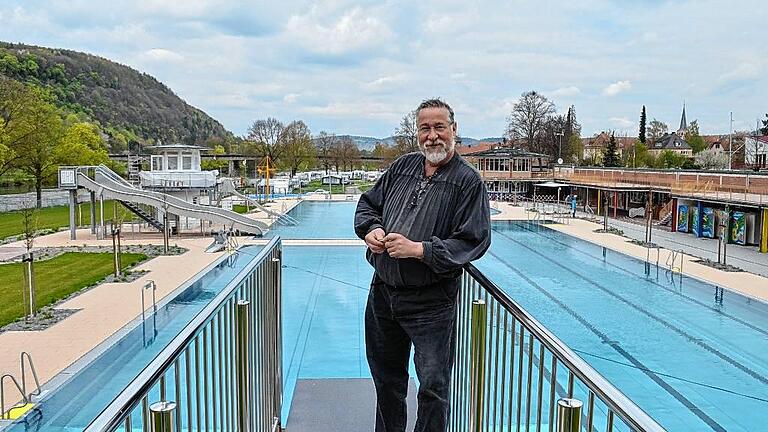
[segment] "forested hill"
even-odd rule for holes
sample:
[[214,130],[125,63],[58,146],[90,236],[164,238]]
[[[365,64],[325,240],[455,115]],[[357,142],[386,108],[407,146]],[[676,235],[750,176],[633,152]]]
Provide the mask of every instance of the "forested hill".
[[215,138],[225,138],[233,136],[221,124],[202,111],[188,104],[176,95],[166,86],[151,76],[128,67],[97,56],[74,51],[0,42],[0,73],[27,84],[34,84],[49,89],[55,98],[57,105],[71,112],[84,114],[100,124],[102,130],[109,136],[108,141],[113,152],[123,151],[131,141],[146,144],[155,143],[158,139],[165,143],[176,142],[201,145]]

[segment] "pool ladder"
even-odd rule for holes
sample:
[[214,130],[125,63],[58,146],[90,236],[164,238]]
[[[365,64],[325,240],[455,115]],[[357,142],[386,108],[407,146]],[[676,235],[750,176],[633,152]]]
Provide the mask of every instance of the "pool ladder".
[[[157,335],[156,320],[157,309],[156,296],[156,285],[154,280],[149,280],[141,289],[141,306],[142,328],[143,346],[147,346],[153,342],[156,335]],[[152,326],[153,326],[151,339],[147,340],[146,331],[146,319],[145,296],[145,291],[150,289],[152,290],[152,320],[153,318]]]
[[[684,251],[681,249],[671,251],[667,258],[666,264],[672,273],[677,272],[681,274],[683,273]],[[675,265],[677,261],[679,257],[679,268]]]
[[[41,394],[41,389],[39,380],[30,354],[26,352],[21,352],[20,357],[21,383],[10,373],[3,374],[0,378],[0,420],[8,420],[12,419],[11,415],[11,411],[24,407],[30,404],[33,396],[37,396]],[[22,403],[12,406],[6,413],[5,402],[5,383],[7,378],[10,381],[22,397]],[[32,375],[36,388],[37,389],[27,394],[27,366],[29,367],[29,371]]]

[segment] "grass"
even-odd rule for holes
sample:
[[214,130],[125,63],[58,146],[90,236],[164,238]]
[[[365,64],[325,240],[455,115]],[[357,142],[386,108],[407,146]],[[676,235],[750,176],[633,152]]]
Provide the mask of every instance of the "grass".
[[[34,268],[36,279],[36,302],[38,309],[56,302],[83,288],[94,284],[113,272],[113,255],[109,253],[95,253],[67,252],[52,259],[34,263]],[[24,317],[24,298],[21,293],[24,286],[23,263],[11,263],[0,265],[0,296],[0,327]],[[123,268],[127,268],[147,258],[145,254],[127,253],[122,253],[122,260]]]
[[[69,225],[69,206],[55,206],[41,209],[37,211],[37,230],[52,229],[57,229]],[[23,219],[21,211],[13,211],[11,212],[0,213],[0,239],[4,239],[12,236],[16,236],[23,233]],[[80,222],[80,218],[82,218],[82,225],[86,226],[90,224],[90,202],[79,204],[79,211],[76,207],[75,212],[76,222]],[[104,218],[105,222],[112,219],[114,212],[114,201],[108,200],[104,202]],[[118,215],[130,215],[129,211],[122,206],[121,204],[117,203]],[[99,218],[99,208],[97,203],[96,214],[97,222]]]
[[247,207],[246,205],[238,204],[234,204],[233,207],[233,211],[240,214],[245,214],[249,208],[254,208],[252,207]]

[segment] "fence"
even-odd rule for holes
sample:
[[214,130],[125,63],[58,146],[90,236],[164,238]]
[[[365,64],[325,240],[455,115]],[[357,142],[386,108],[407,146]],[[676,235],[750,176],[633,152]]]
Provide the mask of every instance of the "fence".
[[556,412],[564,408],[565,403],[558,404],[558,399],[575,398],[585,402],[578,418],[586,431],[665,431],[659,425],[510,298],[472,265],[468,265],[463,276],[458,316],[458,337],[451,392],[452,409],[449,430],[453,432],[508,431],[557,431],[556,424],[566,420],[564,415],[556,416]]
[[273,239],[181,332],[85,430],[91,432],[132,431],[232,430],[273,432],[280,430],[280,414],[282,405],[281,242],[279,237]]

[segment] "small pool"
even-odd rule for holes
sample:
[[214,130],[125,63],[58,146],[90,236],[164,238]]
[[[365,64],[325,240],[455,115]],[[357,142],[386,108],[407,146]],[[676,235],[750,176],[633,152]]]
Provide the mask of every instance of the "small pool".
[[154,320],[150,313],[143,326],[139,319],[131,322],[122,330],[125,334],[79,370],[75,371],[65,383],[54,389],[37,404],[36,411],[26,416],[41,419],[30,428],[23,422],[18,422],[4,429],[9,432],[31,431],[64,432],[83,430],[154,358],[247,264],[255,258],[262,246],[250,246],[220,261],[158,310]]
[[297,226],[275,225],[265,236],[270,238],[278,235],[285,239],[357,239],[353,230],[354,214],[358,201],[329,201],[304,201],[289,211],[289,215],[299,221]]

